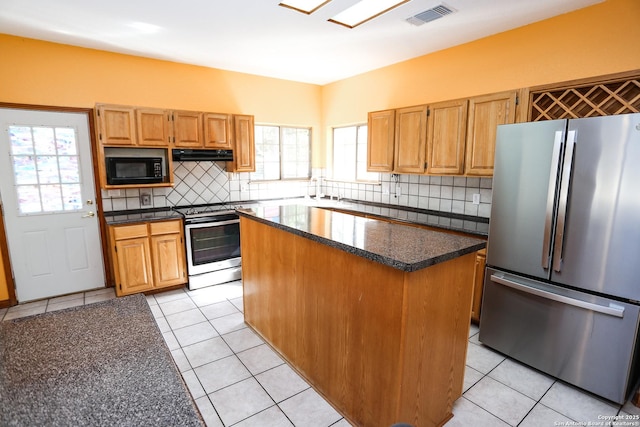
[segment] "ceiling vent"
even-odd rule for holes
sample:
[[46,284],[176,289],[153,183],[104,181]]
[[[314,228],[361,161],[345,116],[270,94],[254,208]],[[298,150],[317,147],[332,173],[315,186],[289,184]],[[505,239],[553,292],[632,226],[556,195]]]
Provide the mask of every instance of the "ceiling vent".
[[432,21],[443,17],[454,12],[454,10],[448,7],[441,4],[432,8],[415,15],[405,20],[413,25],[419,26]]

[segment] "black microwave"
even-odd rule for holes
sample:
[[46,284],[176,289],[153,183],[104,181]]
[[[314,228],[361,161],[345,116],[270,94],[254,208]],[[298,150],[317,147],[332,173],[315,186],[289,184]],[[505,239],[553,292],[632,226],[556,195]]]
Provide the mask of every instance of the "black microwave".
[[144,184],[163,183],[163,175],[162,158],[158,157],[106,157],[106,167],[107,183],[110,185]]

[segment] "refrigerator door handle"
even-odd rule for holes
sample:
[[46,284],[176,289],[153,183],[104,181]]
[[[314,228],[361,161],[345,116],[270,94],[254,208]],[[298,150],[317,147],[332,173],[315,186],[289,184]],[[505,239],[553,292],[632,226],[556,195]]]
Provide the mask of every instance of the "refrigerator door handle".
[[566,216],[568,204],[568,199],[575,146],[576,131],[572,130],[567,133],[567,143],[562,170],[561,186],[558,207],[558,213],[555,237],[553,261],[553,268],[555,272],[560,272],[562,265],[562,261]]
[[554,141],[548,189],[546,210],[541,263],[543,269],[549,269],[550,259],[550,252],[552,228],[553,224],[554,203],[558,178],[558,168],[560,159],[563,131],[556,131]]
[[499,284],[530,294],[558,302],[578,307],[592,311],[616,317],[623,318],[624,316],[624,307],[617,306],[609,307],[587,302],[535,288],[530,287],[508,279],[501,274],[494,274],[490,276],[492,281]]

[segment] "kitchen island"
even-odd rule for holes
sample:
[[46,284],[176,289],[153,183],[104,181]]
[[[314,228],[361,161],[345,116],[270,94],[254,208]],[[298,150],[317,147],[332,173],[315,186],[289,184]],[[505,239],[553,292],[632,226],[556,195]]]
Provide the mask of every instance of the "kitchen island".
[[352,423],[361,426],[388,426],[400,422],[421,426],[443,425],[450,417],[453,403],[462,393],[464,369],[471,308],[475,252],[486,245],[482,240],[411,227],[308,206],[288,205],[240,210],[245,321],[269,343]]

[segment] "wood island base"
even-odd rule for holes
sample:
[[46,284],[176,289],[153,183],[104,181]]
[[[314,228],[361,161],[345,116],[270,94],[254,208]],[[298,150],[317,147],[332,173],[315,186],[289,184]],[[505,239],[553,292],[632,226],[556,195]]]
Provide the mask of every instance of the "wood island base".
[[406,272],[248,218],[241,215],[241,240],[245,321],[273,347],[320,393],[350,422],[359,426],[388,426],[401,422],[421,427],[443,425],[451,418],[453,402],[462,394],[465,361],[471,310],[475,251],[410,273]]

